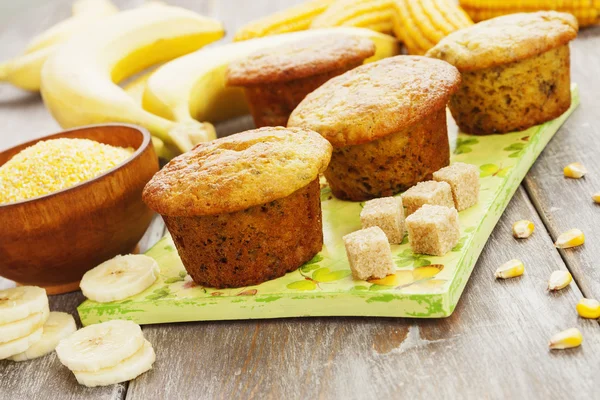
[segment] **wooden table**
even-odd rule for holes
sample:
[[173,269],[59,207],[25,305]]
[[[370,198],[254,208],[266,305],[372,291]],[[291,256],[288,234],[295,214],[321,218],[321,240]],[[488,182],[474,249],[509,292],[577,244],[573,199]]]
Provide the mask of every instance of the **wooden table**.
[[[581,104],[541,155],[507,209],[486,246],[454,314],[447,319],[433,320],[366,318],[318,318],[224,322],[210,322],[144,326],[144,333],[158,352],[154,369],[131,382],[92,390],[78,385],[70,372],[61,365],[54,354],[30,362],[18,363],[0,361],[0,399],[89,399],[304,398],[355,398],[359,399],[412,398],[446,399],[451,398],[581,398],[600,398],[597,387],[600,364],[600,330],[597,321],[579,319],[574,306],[582,296],[600,299],[600,206],[593,204],[590,194],[600,190],[600,75],[600,28],[584,29],[572,46],[572,79],[580,84]],[[0,59],[8,58],[23,48],[28,38],[69,15],[70,0],[51,1],[31,0],[0,7]],[[37,95],[27,94],[0,84],[0,149],[59,130]],[[295,1],[259,0],[185,0],[169,1],[223,20],[230,34],[241,24]],[[580,327],[585,339],[581,348],[550,352],[546,341],[553,333],[574,326]],[[556,251],[551,244],[559,234],[573,226],[584,230],[588,242],[581,248]],[[492,276],[497,266],[510,258],[521,258],[528,268],[524,277],[498,282]],[[575,278],[569,289],[549,294],[545,289],[548,276],[555,269],[569,269]],[[536,234],[524,242],[511,238],[511,223],[526,217],[536,224]],[[51,297],[51,308],[76,314],[76,306],[84,299],[80,293]],[[563,179],[562,166],[581,160],[590,171],[583,180]],[[142,243],[147,249],[163,232],[162,222],[157,219]],[[116,1],[123,9],[136,5],[140,1]],[[220,133],[232,131],[231,125],[220,127]]]

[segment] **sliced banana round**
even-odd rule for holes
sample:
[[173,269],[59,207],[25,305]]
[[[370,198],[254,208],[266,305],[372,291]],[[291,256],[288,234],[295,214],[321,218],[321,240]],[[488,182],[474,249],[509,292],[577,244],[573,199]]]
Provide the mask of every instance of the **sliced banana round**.
[[159,273],[159,267],[157,262],[153,258],[143,255],[127,255],[116,257],[101,264],[85,273],[80,283],[80,287],[84,295],[91,300],[98,302],[109,302],[124,299],[139,293],[145,290],[155,282]]
[[8,342],[31,334],[45,323],[49,316],[49,309],[47,306],[42,312],[34,313],[23,319],[9,323],[0,325],[0,344]]
[[74,319],[70,314],[62,312],[50,312],[47,320],[43,326],[43,331],[41,339],[35,343],[23,352],[9,357],[10,360],[17,361],[25,361],[41,357],[54,351],[60,340],[66,338],[77,330],[76,324]]
[[114,367],[102,369],[95,372],[77,371],[73,371],[76,378],[79,383],[88,387],[105,386],[127,381],[134,379],[143,373],[151,369],[156,357],[152,346],[149,341],[144,340],[144,344],[140,350]]
[[119,320],[115,320],[88,326],[77,331],[68,337],[60,341],[56,349],[57,356],[63,364],[73,371],[86,371],[93,372],[105,368],[113,367],[125,359],[130,357],[142,347],[144,339],[140,326],[131,321]]
[[16,339],[12,341],[0,344],[0,359],[5,359],[14,355],[25,351],[32,345],[41,339],[43,331],[42,327],[40,327],[29,335]]
[[23,286],[2,290],[0,290],[0,324],[5,324],[24,319],[34,313],[43,312],[48,306],[48,299],[45,290],[39,287],[33,286]]

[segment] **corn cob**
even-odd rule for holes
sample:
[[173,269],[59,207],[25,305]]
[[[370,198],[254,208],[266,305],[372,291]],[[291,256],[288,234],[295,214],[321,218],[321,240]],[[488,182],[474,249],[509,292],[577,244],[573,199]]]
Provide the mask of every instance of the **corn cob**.
[[394,27],[394,32],[400,40],[404,42],[410,54],[423,54],[451,32],[472,25],[473,23],[464,11],[450,0],[396,0],[396,9],[397,17]]
[[460,4],[473,20],[477,22],[503,15],[520,12],[530,12],[546,10],[552,10],[571,13],[577,18],[580,26],[586,26],[600,23],[600,0],[549,0],[545,1],[537,0],[460,0]]
[[260,37],[308,29],[314,18],[324,12],[335,0],[310,0],[298,5],[251,22],[239,29],[234,36],[234,41],[240,41]]
[[394,0],[337,0],[311,22],[311,28],[323,28],[339,26],[350,26],[367,28],[384,33],[392,33],[392,22],[394,11]]

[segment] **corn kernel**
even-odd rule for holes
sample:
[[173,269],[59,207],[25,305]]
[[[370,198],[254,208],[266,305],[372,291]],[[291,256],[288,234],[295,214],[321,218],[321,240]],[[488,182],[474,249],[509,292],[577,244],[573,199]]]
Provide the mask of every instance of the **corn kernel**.
[[495,275],[496,278],[505,279],[516,277],[523,275],[524,271],[524,265],[521,261],[517,259],[513,259],[503,264],[496,270]]
[[548,290],[553,291],[561,290],[569,285],[572,281],[572,275],[567,271],[562,270],[558,270],[553,272],[550,277],[548,284]]
[[578,179],[579,178],[583,177],[587,172],[587,170],[584,165],[578,162],[577,162],[569,164],[570,165],[565,166],[563,171],[565,177]]
[[600,318],[600,302],[594,299],[583,298],[576,304],[576,309],[579,315],[584,318],[592,319],[596,319]]
[[600,203],[600,192],[599,192],[592,194],[592,199],[593,199],[595,203]]
[[555,247],[560,248],[569,248],[579,246],[585,243],[585,237],[582,231],[578,229],[571,229],[559,235],[555,243]]
[[513,230],[513,236],[516,238],[527,238],[531,236],[534,230],[534,225],[532,221],[526,220],[519,220],[514,223],[512,228]]
[[571,328],[564,331],[560,332],[556,334],[550,339],[549,346],[550,349],[563,349],[572,348],[580,346],[583,340],[583,337],[580,331],[576,328]]

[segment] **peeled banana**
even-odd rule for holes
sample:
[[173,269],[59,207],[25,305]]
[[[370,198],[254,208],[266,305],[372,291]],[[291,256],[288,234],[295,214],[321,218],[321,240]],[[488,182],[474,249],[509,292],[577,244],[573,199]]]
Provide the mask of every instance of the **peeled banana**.
[[59,45],[78,32],[83,30],[92,23],[104,17],[117,13],[118,9],[109,0],[81,0],[73,5],[74,16],[55,25],[31,40],[27,46],[24,54],[6,62],[0,63],[0,82],[6,82],[26,90],[39,91],[41,83],[41,70],[48,57],[56,51]]
[[216,136],[212,125],[193,121],[175,123],[145,111],[115,83],[120,81],[152,65],[172,59],[196,50],[205,45],[224,36],[223,26],[220,22],[181,8],[156,5],[122,12],[98,22],[80,35],[71,39],[49,58],[42,71],[42,96],[47,107],[62,127],[68,128],[97,123],[112,122],[125,122],[144,126],[168,145],[174,145],[182,152],[189,150],[199,141],[211,140]]
[[158,277],[159,269],[158,263],[151,257],[139,254],[133,255],[117,256],[88,271],[83,275],[80,286],[85,297],[97,302],[109,302],[124,299],[139,293],[143,291],[154,283]]
[[131,321],[119,320],[113,320],[107,322],[88,326],[79,330],[59,342],[56,348],[57,355],[61,363],[73,371],[83,371],[94,372],[106,368],[114,367],[122,361],[132,356],[141,349],[145,341],[140,326]]
[[171,120],[187,123],[197,120],[202,120],[214,122],[245,114],[249,111],[242,89],[225,87],[225,70],[230,62],[256,51],[283,44],[324,35],[343,34],[367,37],[373,40],[376,45],[376,54],[366,62],[374,61],[398,54],[400,50],[397,40],[390,36],[362,28],[330,28],[288,33],[243,41],[200,50],[170,62],[160,67],[148,80],[143,98],[143,106],[146,110]]
[[0,324],[7,324],[24,319],[35,313],[41,313],[48,309],[48,298],[45,290],[41,288],[33,286],[24,286],[0,290]]
[[41,357],[54,351],[60,340],[65,338],[73,333],[77,330],[74,318],[69,314],[62,312],[50,312],[49,316],[43,327],[43,331],[40,340],[34,343],[24,352],[13,355],[9,359],[13,361],[25,361]]

